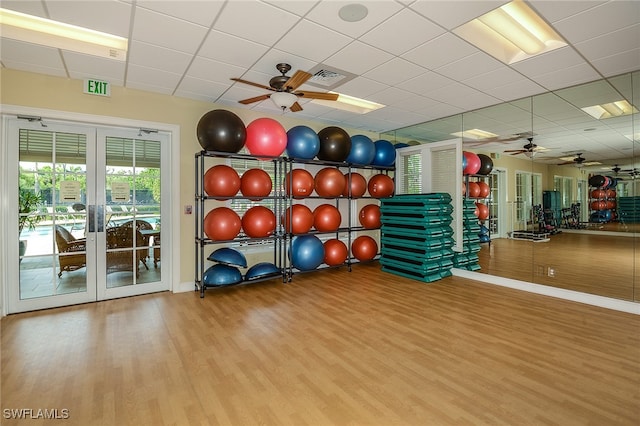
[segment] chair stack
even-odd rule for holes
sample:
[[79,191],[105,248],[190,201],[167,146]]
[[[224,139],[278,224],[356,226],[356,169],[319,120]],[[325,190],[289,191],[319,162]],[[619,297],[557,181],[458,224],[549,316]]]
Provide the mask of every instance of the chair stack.
[[415,195],[399,195],[381,200],[381,256],[380,261],[383,271],[425,282],[432,282],[451,275],[454,241],[452,237],[453,233],[451,226],[453,208],[451,204],[451,196],[446,193],[432,193]]
[[623,223],[640,223],[640,196],[629,196],[627,197],[619,197],[617,205],[617,209],[618,217],[619,221]]
[[476,208],[475,204],[475,200],[465,199],[463,202],[463,251],[455,253],[453,260],[454,267],[467,270],[474,271],[480,269],[478,254],[481,248],[479,235],[481,228],[477,218],[474,213]]

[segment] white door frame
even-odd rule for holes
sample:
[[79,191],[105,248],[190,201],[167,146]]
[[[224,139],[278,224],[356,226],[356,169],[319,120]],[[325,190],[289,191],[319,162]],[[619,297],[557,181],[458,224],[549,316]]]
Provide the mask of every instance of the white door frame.
[[[15,252],[15,248],[8,243],[15,240],[15,226],[14,222],[17,215],[17,206],[11,206],[11,199],[10,195],[15,189],[15,179],[14,186],[10,186],[10,177],[7,165],[9,160],[8,131],[7,121],[18,116],[28,116],[41,117],[43,121],[49,120],[101,127],[121,127],[152,129],[169,133],[170,153],[164,172],[168,174],[169,187],[163,190],[163,200],[166,196],[170,209],[167,213],[171,223],[171,232],[163,235],[163,244],[167,249],[180,244],[180,125],[87,114],[11,105],[0,105],[2,116],[0,123],[0,166],[2,166],[0,188],[0,209],[7,214],[3,214],[0,218],[0,316],[8,315],[8,291],[11,275],[15,273],[18,262],[11,262],[9,254]],[[163,265],[163,274],[167,274],[169,281],[169,291],[183,291],[184,287],[177,285],[180,281],[180,250],[166,251],[163,246],[163,257],[168,260]],[[9,214],[12,210],[14,215]]]

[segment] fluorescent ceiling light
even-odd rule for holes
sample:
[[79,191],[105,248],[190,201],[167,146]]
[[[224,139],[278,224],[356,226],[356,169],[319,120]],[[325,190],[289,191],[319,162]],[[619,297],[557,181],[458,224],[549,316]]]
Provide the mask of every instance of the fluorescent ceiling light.
[[508,65],[568,45],[555,31],[522,0],[514,0],[475,19],[453,30],[457,35]]
[[638,109],[633,106],[626,100],[622,100],[605,104],[597,105],[581,108],[585,112],[598,120],[634,114],[638,113]]
[[93,30],[30,15],[6,9],[0,7],[0,37],[81,53],[123,61],[125,60],[129,41],[125,38]]
[[359,98],[331,91],[329,93],[339,94],[337,101],[332,101],[317,99],[310,101],[313,103],[360,114],[365,114],[378,109],[385,107],[385,105]]
[[451,133],[451,135],[464,138],[470,140],[480,140],[498,137],[498,135],[490,132],[479,129],[472,129],[459,132]]

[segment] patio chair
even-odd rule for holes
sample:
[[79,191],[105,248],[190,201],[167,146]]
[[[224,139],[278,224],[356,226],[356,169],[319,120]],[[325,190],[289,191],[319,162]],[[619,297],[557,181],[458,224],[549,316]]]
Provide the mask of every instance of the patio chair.
[[63,271],[74,271],[86,266],[86,241],[84,238],[80,239],[75,238],[67,229],[60,225],[56,225],[55,230],[56,244],[58,249],[60,270],[57,277],[61,277]]

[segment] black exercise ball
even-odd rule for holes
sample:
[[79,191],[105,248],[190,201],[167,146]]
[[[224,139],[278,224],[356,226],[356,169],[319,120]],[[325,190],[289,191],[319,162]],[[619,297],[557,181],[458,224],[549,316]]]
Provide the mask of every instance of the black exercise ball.
[[326,161],[344,162],[350,154],[351,148],[351,138],[342,128],[331,126],[321,130],[318,134],[320,141],[320,148],[316,158]]
[[241,118],[232,112],[225,110],[219,109],[210,111],[202,116],[197,125],[197,137],[200,144],[205,151],[216,151],[236,153],[242,149],[245,143],[246,137],[246,128]]
[[605,177],[601,175],[595,175],[590,177],[588,182],[590,187],[600,187],[604,185],[605,181]]
[[477,173],[481,175],[486,175],[490,174],[493,168],[493,163],[492,159],[488,156],[484,154],[478,154],[479,159],[480,157],[481,165],[479,170]]

